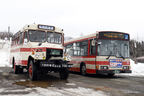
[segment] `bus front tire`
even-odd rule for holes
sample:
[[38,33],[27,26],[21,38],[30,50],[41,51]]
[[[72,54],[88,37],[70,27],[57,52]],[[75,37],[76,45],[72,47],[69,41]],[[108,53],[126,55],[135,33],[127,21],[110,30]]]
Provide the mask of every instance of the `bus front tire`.
[[59,70],[59,72],[60,78],[66,80],[68,78],[69,74],[69,68],[63,68]]
[[108,73],[108,76],[111,77],[115,75],[114,73]]
[[36,80],[37,76],[37,69],[32,59],[29,64],[29,76],[31,81],[32,81]]
[[82,64],[80,68],[80,71],[83,76],[86,76],[86,68],[85,64]]

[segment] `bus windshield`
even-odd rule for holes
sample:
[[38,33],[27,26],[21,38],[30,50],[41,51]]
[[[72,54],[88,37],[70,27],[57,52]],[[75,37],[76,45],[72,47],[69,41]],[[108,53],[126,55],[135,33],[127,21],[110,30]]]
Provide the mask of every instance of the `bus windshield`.
[[46,40],[46,36],[44,31],[38,31],[34,30],[36,31],[32,30],[28,32],[30,41],[33,42],[45,42]]
[[48,43],[50,43],[61,44],[62,40],[62,34],[53,32],[47,32],[47,39]]
[[129,48],[129,41],[115,40],[107,40],[99,39],[98,41],[99,43],[97,51],[97,55],[100,56],[115,56],[119,58],[126,58],[130,57]]

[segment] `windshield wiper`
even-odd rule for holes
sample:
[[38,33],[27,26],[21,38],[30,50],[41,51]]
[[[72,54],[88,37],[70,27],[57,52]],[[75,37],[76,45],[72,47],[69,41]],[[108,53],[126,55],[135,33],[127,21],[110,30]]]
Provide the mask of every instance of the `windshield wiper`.
[[123,59],[124,61],[125,59],[125,58],[121,53],[119,50],[118,51],[120,55]]
[[111,57],[112,52],[110,50],[110,53],[108,57],[105,59],[109,59],[110,55]]
[[124,60],[125,60],[124,56],[119,52],[119,53],[123,59]]

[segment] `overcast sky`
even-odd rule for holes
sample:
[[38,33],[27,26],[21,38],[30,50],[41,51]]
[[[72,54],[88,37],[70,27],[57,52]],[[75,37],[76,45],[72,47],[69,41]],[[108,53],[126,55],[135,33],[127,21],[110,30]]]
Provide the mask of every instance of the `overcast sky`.
[[131,39],[135,39],[142,40],[144,41],[144,4],[143,6],[144,2],[143,0],[0,0],[0,31],[6,31],[8,30],[8,26],[10,26],[10,30],[14,33],[21,29],[24,25],[33,23],[42,24],[53,25],[64,29],[65,35],[65,36],[78,37],[79,37],[82,32],[83,35],[87,35],[93,33],[97,31],[105,30],[109,31],[113,30],[114,31],[120,31],[129,33],[131,35]]

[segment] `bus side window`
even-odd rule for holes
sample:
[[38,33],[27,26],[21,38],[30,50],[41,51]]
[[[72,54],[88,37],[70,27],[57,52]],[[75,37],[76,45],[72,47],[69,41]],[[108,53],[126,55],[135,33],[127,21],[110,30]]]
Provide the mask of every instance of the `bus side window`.
[[87,40],[85,41],[81,41],[80,44],[80,55],[82,56],[86,56],[88,51],[88,41]]
[[76,56],[80,56],[80,42],[77,42],[76,44],[75,42],[76,46],[74,50],[74,55]]
[[65,53],[68,53],[68,55],[73,56],[73,44],[72,43],[67,45],[66,46],[65,52],[66,51]]
[[20,35],[20,44],[24,43],[23,42],[23,31]]

